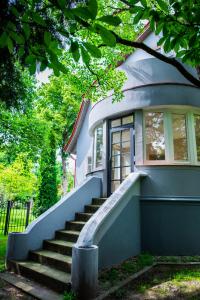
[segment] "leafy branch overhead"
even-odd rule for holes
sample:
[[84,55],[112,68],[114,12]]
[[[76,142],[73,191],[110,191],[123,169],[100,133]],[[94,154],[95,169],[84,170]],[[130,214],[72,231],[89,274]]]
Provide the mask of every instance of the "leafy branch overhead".
[[[67,73],[67,63],[63,63],[63,51],[67,51],[71,53],[75,62],[79,62],[89,66],[92,59],[98,59],[103,58],[102,46],[115,48],[119,45],[127,46],[133,48],[139,48],[155,56],[157,52],[141,43],[135,43],[132,39],[131,33],[137,31],[140,25],[144,25],[147,20],[150,22],[150,29],[160,36],[158,46],[163,46],[165,52],[168,53],[173,50],[177,58],[181,58],[186,63],[195,66],[200,65],[200,4],[198,0],[123,0],[116,1],[94,0],[83,1],[73,0],[69,1],[65,0],[48,0],[46,1],[26,0],[8,1],[9,0],[0,2],[0,52],[4,51],[9,59],[19,60],[22,65],[29,67],[31,74],[35,74],[36,68],[42,71],[47,67],[52,68],[57,76],[60,72]],[[200,86],[200,82],[196,79],[183,67],[182,68],[179,62],[173,58],[169,58],[166,60],[164,55],[160,54],[158,58],[174,66],[189,80],[195,85]],[[124,29],[128,25],[130,35]]]

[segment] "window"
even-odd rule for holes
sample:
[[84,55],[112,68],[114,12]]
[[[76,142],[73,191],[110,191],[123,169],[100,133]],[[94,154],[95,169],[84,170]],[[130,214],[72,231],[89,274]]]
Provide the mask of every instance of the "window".
[[182,110],[178,111],[178,110],[172,112],[168,109],[161,111],[150,111],[144,113],[145,142],[145,161],[150,164],[151,163],[156,164],[162,163],[171,164],[186,163],[195,164],[200,163],[200,114],[195,114],[189,110],[187,112]]
[[165,148],[164,127],[164,114],[159,112],[147,112],[145,118],[146,138],[146,156],[147,160],[165,160]]
[[101,125],[97,127],[94,132],[94,168],[98,168],[102,166],[102,158],[103,142],[103,125]]

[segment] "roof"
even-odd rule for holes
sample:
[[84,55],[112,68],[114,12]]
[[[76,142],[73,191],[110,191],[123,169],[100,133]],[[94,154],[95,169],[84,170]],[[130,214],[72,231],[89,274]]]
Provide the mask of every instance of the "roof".
[[64,151],[69,153],[73,152],[74,148],[75,148],[77,139],[79,135],[81,128],[82,125],[86,114],[89,106],[90,102],[89,100],[83,100],[80,107],[76,120],[74,124],[72,132],[70,137],[67,143],[64,147]]
[[[64,151],[68,152],[69,153],[73,152],[74,149],[77,141],[80,131],[82,125],[90,103],[90,100],[84,100],[84,98],[81,104],[80,109],[73,128],[72,133],[67,143],[64,147]],[[143,42],[148,36],[151,32],[150,28],[149,23],[147,23],[144,28],[143,32],[138,36],[137,41],[139,42]],[[115,65],[117,66],[121,65],[124,61],[122,62],[123,61],[119,62]],[[125,57],[126,60],[132,53]],[[93,86],[96,81],[94,81],[91,86]]]

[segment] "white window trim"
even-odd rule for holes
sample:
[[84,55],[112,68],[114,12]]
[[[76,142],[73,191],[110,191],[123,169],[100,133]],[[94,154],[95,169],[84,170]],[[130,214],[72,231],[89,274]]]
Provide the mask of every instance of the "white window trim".
[[[200,161],[197,160],[196,138],[195,135],[194,116],[195,114],[200,115],[200,108],[189,107],[185,108],[181,107],[182,108],[174,107],[176,108],[171,107],[167,107],[163,108],[163,107],[158,108],[158,107],[154,108],[152,108],[143,110],[143,139],[144,141],[143,146],[144,160],[143,164],[146,165],[196,165],[200,166]],[[164,113],[164,125],[165,147],[165,160],[146,160],[146,139],[145,116],[146,112],[157,112]],[[188,156],[188,161],[180,161],[174,160],[174,150],[173,139],[172,118],[172,114],[186,114],[186,132],[187,136]]]

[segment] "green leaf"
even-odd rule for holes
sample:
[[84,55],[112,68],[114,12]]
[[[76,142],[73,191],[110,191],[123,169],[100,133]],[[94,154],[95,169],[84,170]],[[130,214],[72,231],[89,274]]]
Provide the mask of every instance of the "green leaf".
[[15,9],[17,8],[13,6],[11,9],[11,12],[17,17],[21,16],[20,15],[17,9]]
[[46,68],[48,63],[46,61],[42,61],[40,65],[40,72],[44,71]]
[[93,19],[95,19],[97,15],[98,9],[98,5],[97,0],[89,0],[88,3],[88,9],[92,15],[93,17]]
[[12,54],[13,50],[14,46],[13,48],[13,43],[11,39],[10,38],[9,36],[7,39],[7,45],[10,53]]
[[103,41],[106,45],[111,47],[115,47],[116,43],[116,38],[112,33],[112,32],[108,30],[104,27],[98,24],[96,24],[97,31],[98,31]]
[[47,31],[45,31],[44,36],[44,41],[47,46],[49,46],[51,41],[51,34]]
[[32,64],[36,62],[36,57],[33,55],[32,54],[28,55],[25,59],[25,63],[28,64]]
[[23,29],[27,40],[30,36],[31,30],[29,24],[26,24],[26,22],[23,26]]
[[8,36],[6,32],[5,31],[1,34],[0,39],[0,48],[2,48],[7,45],[7,40]]
[[92,56],[96,58],[101,58],[101,51],[94,45],[90,43],[84,43],[85,48],[89,51]]
[[109,15],[105,16],[104,16],[98,19],[100,21],[106,23],[110,25],[116,26],[120,25],[122,21],[121,20],[118,16],[114,16]]
[[159,6],[163,11],[168,12],[168,6],[165,1],[161,0],[157,0],[157,2]]
[[81,7],[77,7],[79,8],[72,9],[71,11],[73,14],[86,20],[91,19],[93,19],[93,15],[89,10],[89,9]]
[[163,27],[163,23],[161,22],[159,23],[157,23],[156,26],[155,34],[157,35],[161,32]]
[[11,35],[12,39],[16,41],[16,43],[20,44],[24,44],[25,42],[23,35],[15,33],[16,32],[10,32],[10,37]]
[[88,66],[90,62],[90,57],[87,52],[82,46],[81,48],[81,53],[82,59],[86,66],[87,65]]
[[166,39],[166,37],[164,36],[161,38],[160,39],[157,43],[158,46],[161,46],[163,44]]
[[171,42],[170,37],[168,37],[165,42],[163,47],[165,52],[167,53],[171,51]]
[[142,11],[139,11],[135,17],[134,16],[133,24],[138,24],[141,19],[142,21],[142,17],[144,13],[144,10],[140,10]]
[[61,8],[65,8],[66,2],[66,0],[57,0],[58,3]]
[[79,46],[77,42],[73,42],[71,43],[70,52],[72,53],[73,59],[77,62],[78,62],[80,57]]
[[35,62],[29,65],[29,71],[31,75],[34,75],[36,71],[36,60]]
[[37,24],[45,26],[46,24],[44,19],[37,13],[33,12],[32,14],[32,18]]
[[145,0],[140,0],[140,1],[142,5],[142,6],[146,8],[147,6],[147,1]]

